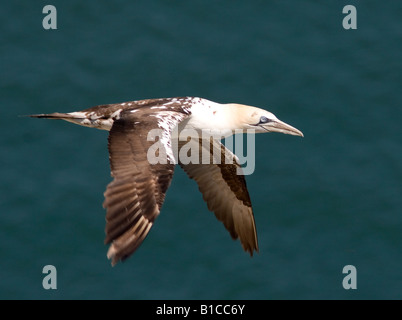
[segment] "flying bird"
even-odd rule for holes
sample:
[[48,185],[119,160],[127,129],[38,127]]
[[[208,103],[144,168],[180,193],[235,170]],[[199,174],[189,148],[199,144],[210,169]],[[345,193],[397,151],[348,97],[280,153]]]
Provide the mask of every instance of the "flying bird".
[[[252,132],[256,133],[277,132],[299,136],[304,136],[301,131],[281,121],[272,113],[256,107],[232,103],[222,104],[196,97],[179,97],[175,98],[148,99],[114,104],[100,105],[77,112],[30,115],[35,118],[60,119],[80,125],[109,131],[108,146],[110,164],[113,181],[109,183],[104,193],[105,199],[103,205],[106,210],[105,244],[110,244],[107,255],[113,265],[128,258],[141,244],[149,232],[163,205],[166,192],[172,180],[175,164],[179,164],[191,179],[196,181],[209,210],[223,223],[233,239],[239,238],[243,248],[252,256],[254,251],[258,251],[258,243],[255,222],[250,197],[238,158],[220,142],[221,137],[240,132]],[[180,152],[185,145],[187,149],[198,150],[199,154],[198,161],[189,162],[179,158]],[[158,147],[154,155],[165,161],[150,161],[150,149]],[[153,130],[159,131],[158,140],[150,138],[149,133]],[[188,131],[187,139],[176,139]],[[210,135],[201,135],[206,130]],[[205,162],[205,153],[209,158]]]

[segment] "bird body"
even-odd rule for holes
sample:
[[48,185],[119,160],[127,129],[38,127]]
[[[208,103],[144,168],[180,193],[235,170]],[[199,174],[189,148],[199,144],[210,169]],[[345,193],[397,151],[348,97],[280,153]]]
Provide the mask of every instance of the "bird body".
[[[113,104],[101,105],[80,111],[65,113],[40,114],[30,116],[38,118],[60,119],[80,125],[109,131],[108,145],[111,170],[113,181],[107,186],[103,205],[106,209],[106,234],[105,243],[111,243],[107,255],[114,265],[130,256],[139,246],[147,235],[160,211],[173,175],[175,164],[179,164],[191,179],[196,181],[209,210],[213,211],[229,232],[233,239],[239,238],[244,249],[252,255],[254,251],[258,251],[257,233],[249,194],[241,167],[236,156],[222,144],[219,140],[234,133],[247,132],[259,133],[273,131],[302,136],[301,131],[279,120],[270,112],[254,107],[237,104],[222,104],[195,97],[149,99]],[[188,150],[199,150],[192,162],[185,161],[181,155],[186,154]]]

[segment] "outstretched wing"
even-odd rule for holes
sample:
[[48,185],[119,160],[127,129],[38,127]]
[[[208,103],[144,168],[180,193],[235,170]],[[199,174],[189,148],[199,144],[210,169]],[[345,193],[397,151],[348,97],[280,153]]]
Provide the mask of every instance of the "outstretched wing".
[[254,250],[258,252],[258,244],[255,224],[250,197],[247,188],[245,179],[240,166],[235,155],[220,142],[213,139],[209,141],[205,139],[203,140],[192,139],[186,142],[179,142],[181,149],[185,145],[190,150],[196,150],[198,145],[200,157],[199,164],[190,163],[184,164],[179,160],[180,165],[188,175],[188,176],[196,181],[205,201],[210,211],[214,212],[215,216],[222,222],[231,235],[233,239],[239,238],[244,250],[249,252],[251,256]]
[[[170,135],[174,127],[189,114],[171,111],[165,111],[163,116],[151,111],[147,114],[142,113],[141,118],[137,117],[135,113],[126,110],[120,115],[120,119],[115,120],[109,134],[108,144],[111,172],[114,179],[108,186],[104,194],[105,198],[103,205],[107,210],[106,219],[106,234],[105,243],[111,243],[107,255],[114,265],[119,261],[125,259],[135,251],[146,237],[160,211],[174,172],[174,160],[171,156]],[[157,156],[165,155],[165,161],[153,164],[153,159],[148,159],[150,147],[155,145],[155,141],[148,141],[148,132],[153,129],[160,129],[161,134],[158,145]]]

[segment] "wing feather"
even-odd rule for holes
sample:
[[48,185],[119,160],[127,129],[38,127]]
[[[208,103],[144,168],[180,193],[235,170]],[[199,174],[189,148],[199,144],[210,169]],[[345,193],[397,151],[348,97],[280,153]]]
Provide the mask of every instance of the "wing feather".
[[[127,258],[138,248],[149,232],[156,218],[159,214],[174,172],[174,164],[168,161],[164,164],[151,164],[147,158],[147,151],[154,141],[147,141],[147,131],[159,127],[158,117],[151,117],[151,113],[138,119],[135,114],[123,111],[119,119],[115,121],[110,131],[108,140],[109,156],[112,175],[115,179],[108,185],[104,194],[105,198],[103,205],[107,209],[105,230],[106,234],[105,243],[111,243],[107,255],[112,261],[112,265]],[[165,124],[164,130],[170,130],[169,135],[174,126],[188,114],[170,111],[171,116],[168,128]],[[134,123],[140,123],[137,127]]]
[[[193,139],[179,143],[181,148],[184,144],[191,143],[195,149],[197,142],[202,149],[210,152],[210,164],[196,164],[194,163],[184,164],[179,161],[180,165],[188,175],[192,179],[196,181],[205,201],[210,211],[214,212],[217,219],[221,221],[229,232],[233,239],[239,238],[244,250],[248,252],[252,255],[254,250],[258,252],[258,243],[254,217],[250,197],[248,192],[244,175],[236,173],[241,172],[240,165],[231,151],[226,148],[221,142],[211,139],[209,148],[206,148],[206,142]],[[220,154],[220,163],[214,164],[211,160],[218,154]]]

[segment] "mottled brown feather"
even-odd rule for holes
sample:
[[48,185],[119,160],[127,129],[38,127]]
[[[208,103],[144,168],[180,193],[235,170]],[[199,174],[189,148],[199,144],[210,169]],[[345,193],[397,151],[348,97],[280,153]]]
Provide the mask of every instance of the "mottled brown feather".
[[[147,117],[143,113],[141,119],[136,118],[135,113],[123,112],[120,118],[114,122],[109,134],[108,145],[111,170],[114,179],[107,187],[103,206],[107,209],[105,230],[106,234],[105,243],[111,243],[108,253],[113,265],[125,259],[135,251],[146,237],[160,211],[165,198],[165,194],[171,182],[174,170],[174,163],[151,165],[147,158],[147,151],[154,141],[147,141],[147,131],[157,127],[157,120],[148,116],[153,113],[150,111]],[[186,113],[178,116],[187,117]]]
[[[258,243],[254,217],[252,209],[250,197],[248,192],[244,175],[237,173],[241,173],[241,168],[236,158],[223,144],[216,140],[211,139],[210,146],[206,149],[206,141],[199,141],[193,140],[179,143],[180,147],[187,143],[199,143],[200,149],[209,150],[211,164],[193,164],[195,163],[184,164],[179,161],[180,165],[188,175],[192,179],[196,181],[205,201],[210,211],[214,212],[217,219],[221,221],[229,232],[233,239],[239,238],[244,250],[248,252],[252,255],[254,250],[258,252]],[[214,151],[216,156],[220,153],[221,164],[213,164],[212,162]]]

